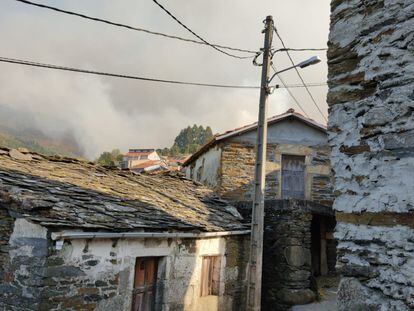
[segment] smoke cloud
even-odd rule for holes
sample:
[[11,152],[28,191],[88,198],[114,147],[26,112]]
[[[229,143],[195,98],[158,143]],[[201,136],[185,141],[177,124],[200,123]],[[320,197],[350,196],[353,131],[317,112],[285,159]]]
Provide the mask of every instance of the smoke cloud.
[[[0,105],[19,113],[30,114],[29,125],[51,137],[60,137],[70,132],[90,160],[103,151],[118,148],[125,150],[129,147],[169,147],[181,128],[194,124],[210,125],[216,133],[257,120],[258,90],[207,89],[196,87],[158,84],[47,70],[0,63]],[[0,10],[0,55],[4,56],[105,71],[160,78],[213,83],[258,85],[260,81],[260,68],[252,66],[251,62],[228,58],[209,48],[147,35],[23,5],[12,1],[3,1]],[[326,47],[329,23],[329,0],[312,1],[306,0],[278,1],[263,0],[254,6],[249,0],[227,1],[178,1],[164,3],[194,30],[213,42],[257,50],[262,44],[262,21],[266,15],[272,14],[287,45],[291,47]],[[150,1],[111,1],[107,0],[75,1],[42,1],[42,2],[87,14],[163,32],[191,37]],[[278,89],[270,98],[269,115],[281,113],[292,107],[299,111],[284,89]],[[327,70],[324,53],[318,53],[324,63],[302,71],[307,82],[325,82]],[[323,121],[303,89],[294,89],[294,93],[310,116],[318,121]],[[322,110],[326,110],[326,87],[311,89]],[[275,63],[279,69],[290,65],[284,54],[276,54]],[[296,85],[299,81],[293,72],[282,75],[288,83]],[[294,58],[299,61],[313,55],[312,53],[295,53]],[[279,44],[274,37],[275,47]]]

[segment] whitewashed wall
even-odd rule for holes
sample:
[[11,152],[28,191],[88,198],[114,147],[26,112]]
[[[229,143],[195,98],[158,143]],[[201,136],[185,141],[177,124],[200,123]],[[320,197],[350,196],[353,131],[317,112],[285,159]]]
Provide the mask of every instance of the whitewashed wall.
[[[218,182],[221,158],[221,148],[218,146],[216,146],[199,156],[197,160],[189,166],[186,167],[186,177],[193,180],[198,181],[210,187],[215,188],[218,184]],[[198,171],[200,175],[200,178],[197,178]]]
[[[158,293],[158,306],[163,310],[186,310],[190,311],[209,310],[231,310],[233,302],[230,296],[224,295],[225,283],[236,280],[243,267],[226,268],[226,238],[209,238],[196,240],[190,239],[181,240],[153,239],[125,239],[117,241],[115,245],[113,240],[100,239],[86,240],[72,240],[64,245],[63,249],[59,251],[67,266],[79,267],[86,275],[82,278],[87,278],[92,283],[99,280],[109,280],[115,275],[119,275],[118,293],[112,298],[104,300],[97,305],[97,310],[131,310],[132,296],[131,291],[133,287],[135,262],[137,257],[155,256],[160,257],[158,277],[158,286],[163,292],[161,297]],[[202,257],[206,255],[217,255],[221,256],[220,296],[214,296],[200,297],[200,284]],[[88,266],[89,260],[99,260],[95,266]]]
[[329,113],[328,131],[330,144],[332,148],[331,159],[334,173],[336,197],[334,207],[338,223],[335,236],[338,240],[338,267],[343,275],[338,294],[339,310],[414,310],[414,112],[414,0],[408,0],[332,0],[331,5],[331,24],[328,55],[329,73],[329,91],[328,95]]

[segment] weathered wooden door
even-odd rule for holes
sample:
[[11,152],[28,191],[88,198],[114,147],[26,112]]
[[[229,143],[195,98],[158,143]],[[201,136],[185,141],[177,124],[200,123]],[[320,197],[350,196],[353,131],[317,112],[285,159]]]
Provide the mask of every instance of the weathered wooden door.
[[301,156],[282,155],[282,198],[290,198],[305,199],[305,157]]
[[141,257],[136,259],[134,283],[132,305],[132,311],[152,311],[154,308],[156,285],[157,276],[158,258],[156,257]]

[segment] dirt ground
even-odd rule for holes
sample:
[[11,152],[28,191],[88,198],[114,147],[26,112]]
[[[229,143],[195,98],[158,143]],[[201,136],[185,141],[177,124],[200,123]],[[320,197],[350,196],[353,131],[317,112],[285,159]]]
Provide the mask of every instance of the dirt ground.
[[329,288],[325,289],[325,293],[323,298],[321,301],[305,305],[298,306],[294,306],[291,311],[335,311],[337,310],[336,301],[337,293],[337,289],[336,287],[334,288]]
[[316,279],[318,290],[318,294],[319,298],[317,302],[305,305],[295,306],[292,309],[292,311],[337,311],[336,299],[337,297],[337,290],[339,282],[339,276],[326,276],[324,277],[320,277]]

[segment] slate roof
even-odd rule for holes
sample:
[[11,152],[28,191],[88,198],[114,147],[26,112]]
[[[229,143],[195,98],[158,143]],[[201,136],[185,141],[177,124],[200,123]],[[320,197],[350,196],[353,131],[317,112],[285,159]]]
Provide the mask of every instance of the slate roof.
[[131,170],[138,169],[144,169],[148,167],[155,166],[153,165],[161,164],[161,161],[157,160],[151,160],[143,162],[142,162],[138,164],[131,167],[130,168]]
[[6,207],[14,217],[23,216],[46,227],[75,228],[110,231],[221,231],[245,229],[240,221],[241,217],[233,206],[219,199],[208,189],[178,175],[166,174],[152,176],[135,174],[128,171],[112,170],[85,161],[69,158],[45,156],[23,150],[0,148],[0,204]]
[[141,156],[150,155],[150,154],[155,152],[155,149],[129,149],[128,153],[127,153],[123,156],[128,156],[126,157],[133,156]]
[[[230,130],[220,134],[216,134],[211,140],[204,145],[196,152],[183,163],[183,166],[187,166],[197,159],[203,153],[208,150],[218,142],[228,138],[240,135],[257,129],[257,122],[255,122],[250,124],[237,128]],[[295,119],[300,121],[316,129],[325,133],[328,131],[325,125],[320,124],[313,120],[302,115],[291,108],[282,114],[273,116],[267,119],[268,125],[269,126],[287,119]]]

